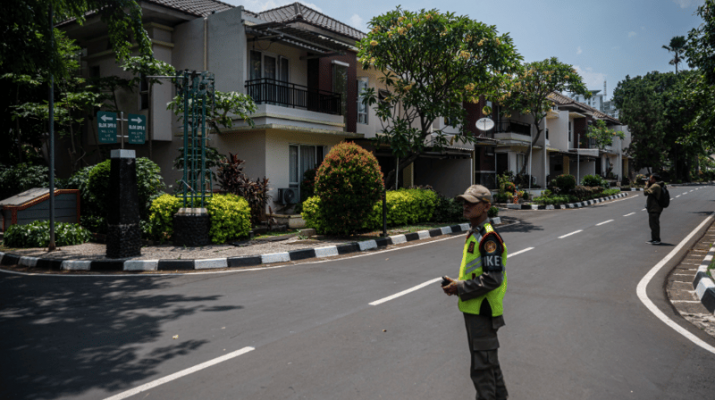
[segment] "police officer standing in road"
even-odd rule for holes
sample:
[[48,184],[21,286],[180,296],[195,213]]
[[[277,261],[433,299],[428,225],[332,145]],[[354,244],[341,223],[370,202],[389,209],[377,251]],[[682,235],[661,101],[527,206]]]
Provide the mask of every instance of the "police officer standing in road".
[[505,269],[507,258],[507,248],[501,237],[493,228],[487,215],[488,211],[491,207],[492,197],[491,193],[485,186],[473,185],[456,198],[463,202],[463,214],[472,224],[465,243],[458,281],[444,276],[443,291],[449,295],[455,295],[459,297],[458,305],[464,316],[471,356],[470,376],[477,391],[477,400],[499,400],[506,399],[508,395],[497,355],[498,344],[497,330],[504,325],[503,312],[503,300],[507,285],[507,277]]
[[649,216],[649,224],[651,231],[651,240],[646,242],[654,245],[660,245],[661,243],[659,219],[663,209],[659,202],[664,184],[659,175],[653,173],[650,177],[645,186],[644,194],[647,198],[646,208]]

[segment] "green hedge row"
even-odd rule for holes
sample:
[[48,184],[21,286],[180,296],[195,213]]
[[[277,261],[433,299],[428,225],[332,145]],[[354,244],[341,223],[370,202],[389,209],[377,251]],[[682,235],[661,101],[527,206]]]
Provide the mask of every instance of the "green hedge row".
[[[387,205],[387,226],[399,226],[432,221],[436,210],[440,203],[440,199],[437,193],[431,190],[415,189],[400,189],[396,191],[388,191],[386,195]],[[333,230],[326,221],[321,212],[321,199],[315,195],[304,202],[302,216],[308,227],[313,228],[320,234],[334,234]],[[362,229],[367,230],[374,230],[382,228],[382,201],[377,201],[370,212],[363,222]]]
[[[11,225],[4,234],[3,242],[4,246],[14,248],[26,248],[45,247],[49,246],[50,234],[49,221],[36,221],[25,225]],[[65,246],[81,244],[89,241],[92,237],[92,233],[86,229],[77,224],[57,222],[55,225],[55,242],[56,246]]]
[[[249,204],[244,198],[231,194],[217,194],[207,198],[205,204],[211,220],[211,226],[209,234],[212,243],[219,244],[232,240],[247,237],[251,229],[251,212]],[[181,207],[183,202],[181,198],[169,194],[165,194],[153,200],[149,212],[149,234],[151,239],[161,242],[169,241],[173,233],[173,217]]]

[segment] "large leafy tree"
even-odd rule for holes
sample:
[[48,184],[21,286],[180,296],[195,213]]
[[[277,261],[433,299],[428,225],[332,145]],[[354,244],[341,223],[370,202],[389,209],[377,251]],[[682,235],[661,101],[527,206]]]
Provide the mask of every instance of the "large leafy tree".
[[[49,12],[52,5],[55,24],[65,21],[82,24],[87,18],[98,17],[108,26],[109,40],[119,61],[128,57],[135,42],[141,54],[151,54],[151,41],[143,27],[141,9],[136,0],[14,0],[6,5],[0,14],[0,22],[2,37],[0,44],[0,77],[0,90],[4,95],[0,97],[0,163],[11,164],[26,161],[37,162],[47,128],[38,123],[37,116],[41,114],[41,109],[30,110],[26,107],[27,117],[18,118],[18,106],[25,104],[42,105],[46,99],[50,74],[60,84],[71,84],[78,83],[73,75],[76,71],[72,57],[67,57],[67,39],[57,27],[51,36]],[[56,97],[55,102],[62,102],[74,109],[80,108],[79,99],[65,96],[64,98]],[[83,89],[66,87],[57,89],[67,95]],[[62,126],[62,115],[58,114],[59,121]]]
[[110,42],[116,54],[117,60],[128,58],[133,45],[132,41],[136,42],[141,54],[151,54],[151,43],[147,33],[143,27],[141,9],[136,0],[13,0],[11,6],[4,7],[0,17],[3,39],[0,45],[0,67],[4,72],[25,73],[32,71],[43,71],[59,76],[65,75],[70,71],[63,59],[59,44],[50,42],[50,28],[49,11],[51,5],[54,13],[54,23],[73,20],[80,24],[84,23],[88,16],[98,15],[108,28]]
[[[81,135],[87,112],[96,107],[100,107],[104,96],[92,85],[79,75],[79,62],[76,56],[79,49],[72,40],[60,35],[58,43],[60,55],[69,73],[56,79],[54,118],[57,135],[68,142],[67,154],[74,170],[82,166],[87,153],[82,144]],[[40,89],[48,85],[47,76],[39,73],[31,75],[8,73],[1,77],[15,85],[15,103],[8,108],[13,125],[9,136],[16,140],[25,153],[34,153],[38,159],[43,137],[48,125],[49,115],[48,102]]]
[[693,118],[696,106],[689,94],[688,86],[697,73],[690,71],[682,71],[678,74],[653,72],[646,75],[633,78],[628,76],[618,84],[613,94],[613,100],[621,111],[620,120],[628,125],[632,136],[632,142],[627,152],[633,156],[636,169],[646,168],[658,170],[669,170],[673,179],[688,180],[692,163],[699,151],[698,144],[682,140],[688,135],[690,122]]
[[[568,92],[582,94],[586,96],[590,95],[580,76],[572,66],[561,62],[557,58],[553,57],[548,59],[525,64],[515,77],[511,90],[510,96],[506,96],[500,103],[506,112],[518,112],[532,116],[536,131],[532,139],[532,145],[536,144],[544,130],[543,121],[552,105],[549,95],[553,92]],[[520,174],[524,176],[529,160],[530,154],[527,155]]]
[[700,147],[701,153],[708,156],[715,153],[715,0],[706,0],[703,5],[698,8],[697,13],[703,20],[703,24],[689,32],[686,53],[689,65],[698,69],[690,79],[688,97],[692,104],[696,105],[693,119],[688,126],[690,132],[681,139],[684,143]]
[[675,73],[678,74],[678,64],[685,61],[684,55],[687,42],[685,36],[674,36],[670,41],[669,46],[663,45],[662,47],[668,51],[673,53],[673,58],[668,63],[675,66]]
[[[434,122],[440,117],[450,120],[452,125],[463,127],[466,121],[466,114],[462,102],[476,102],[481,95],[494,100],[501,98],[511,79],[511,74],[518,69],[521,58],[508,34],[499,34],[495,27],[456,14],[423,9],[417,13],[399,8],[373,18],[369,24],[371,30],[358,44],[358,57],[364,69],[373,68],[382,74],[381,80],[390,94],[379,101],[374,89],[367,89],[364,101],[371,106],[376,105],[376,113],[382,124],[382,131],[375,139],[377,145],[389,144],[394,155],[400,158],[399,170],[416,160],[424,149],[429,134],[434,135],[427,145],[438,151],[451,141],[458,140],[471,143],[475,140],[471,135],[449,136],[442,131],[433,129]],[[386,175],[388,185],[394,183],[396,169]]]

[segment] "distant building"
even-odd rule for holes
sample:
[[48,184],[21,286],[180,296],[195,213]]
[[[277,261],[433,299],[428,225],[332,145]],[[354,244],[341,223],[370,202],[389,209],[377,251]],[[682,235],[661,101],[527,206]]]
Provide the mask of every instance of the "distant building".
[[614,118],[619,118],[619,110],[615,108],[615,103],[611,100],[605,100],[606,94],[606,87],[604,81],[604,89],[602,93],[601,90],[591,90],[591,97],[587,100],[584,95],[574,93],[570,93],[569,96],[576,101],[585,104],[598,110]]

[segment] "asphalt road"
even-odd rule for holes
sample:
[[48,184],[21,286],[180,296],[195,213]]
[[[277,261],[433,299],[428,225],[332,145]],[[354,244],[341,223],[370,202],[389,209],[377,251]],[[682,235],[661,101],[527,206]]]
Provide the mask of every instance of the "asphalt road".
[[[373,252],[349,258],[252,271],[176,276],[85,277],[0,275],[0,399],[120,399],[474,399],[464,323],[454,297],[444,296],[436,282],[375,306],[369,304],[444,275],[457,276],[464,236],[460,235],[386,251]],[[715,187],[671,187],[672,204],[661,216],[663,246],[648,246],[649,231],[642,193],[633,193],[626,199],[576,210],[513,212],[525,222],[501,229],[511,255],[533,247],[508,259],[508,288],[505,300],[505,327],[500,330],[500,359],[511,399],[715,399],[715,354],[702,349],[657,318],[640,302],[635,289],[642,277],[715,210]],[[662,290],[666,275],[689,248],[688,244],[654,278],[646,290],[649,297],[668,317],[712,346],[715,341],[683,320],[672,308]],[[126,392],[167,377],[173,379],[132,396]],[[201,364],[229,354],[234,357],[207,367]],[[244,348],[245,354],[230,354]]]

